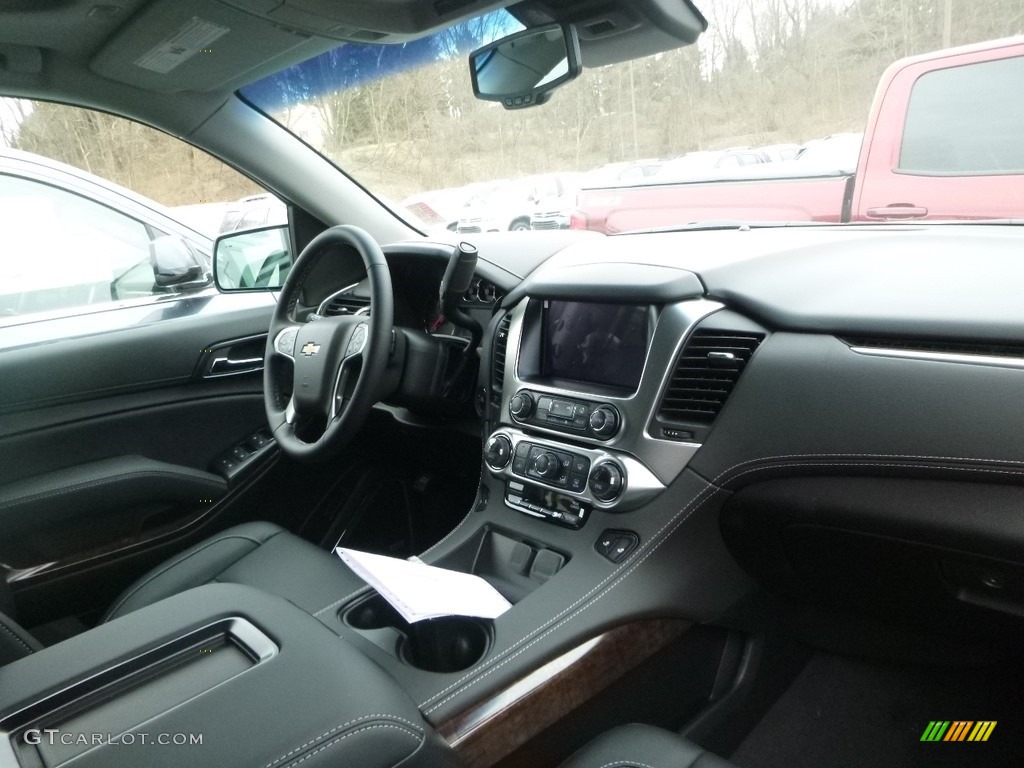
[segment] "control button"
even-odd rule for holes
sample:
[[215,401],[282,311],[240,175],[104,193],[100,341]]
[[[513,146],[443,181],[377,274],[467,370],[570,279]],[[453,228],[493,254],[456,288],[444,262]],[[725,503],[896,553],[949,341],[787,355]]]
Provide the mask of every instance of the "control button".
[[561,471],[561,463],[557,455],[549,451],[545,451],[536,456],[533,461],[532,470],[541,477],[547,479],[553,479],[557,477]]
[[574,410],[574,418],[587,417],[589,413],[589,407],[584,404],[576,404]]
[[569,478],[567,487],[570,492],[580,493],[585,490],[587,483],[587,474],[572,474]]
[[619,563],[626,559],[629,555],[639,544],[639,537],[634,533],[630,531],[606,530],[598,538],[595,544],[595,550],[600,554],[614,563]]
[[510,400],[509,410],[513,417],[520,420],[529,418],[533,413],[535,404],[533,396],[528,391],[520,391]]
[[215,468],[220,474],[226,478],[230,478],[238,468],[239,464],[233,457],[222,457],[215,461]]
[[261,448],[273,441],[272,437],[266,433],[259,431],[250,436],[247,443],[255,450]]
[[514,459],[511,466],[511,470],[514,474],[521,475],[525,475],[527,467],[527,456],[519,456],[518,453]]
[[617,410],[613,407],[609,405],[602,405],[595,409],[591,415],[589,421],[590,426],[595,435],[604,438],[608,438],[613,436],[617,433],[619,426],[619,416]]
[[588,424],[588,420],[586,416],[575,416],[573,419],[572,426],[577,429],[585,430]]
[[574,456],[572,462],[572,473],[588,473],[590,468],[590,462],[588,458],[579,456]]
[[485,446],[484,453],[484,460],[491,469],[496,470],[502,469],[509,464],[512,454],[512,445],[510,439],[506,436],[502,434],[490,436]]
[[608,461],[602,461],[595,466],[590,475],[589,479],[591,491],[595,499],[605,502],[613,501],[621,494],[624,482],[624,474],[618,465]]

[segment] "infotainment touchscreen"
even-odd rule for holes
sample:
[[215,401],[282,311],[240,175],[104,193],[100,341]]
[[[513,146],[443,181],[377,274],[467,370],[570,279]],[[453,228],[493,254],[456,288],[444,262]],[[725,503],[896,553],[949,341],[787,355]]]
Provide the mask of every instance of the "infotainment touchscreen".
[[638,386],[645,359],[647,346],[648,308],[644,306],[551,300],[547,302],[544,323],[543,375],[549,377],[635,390]]

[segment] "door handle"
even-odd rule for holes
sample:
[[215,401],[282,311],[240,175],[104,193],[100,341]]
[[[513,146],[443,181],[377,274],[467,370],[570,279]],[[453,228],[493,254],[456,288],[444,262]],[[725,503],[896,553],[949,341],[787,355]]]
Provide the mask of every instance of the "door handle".
[[909,204],[899,203],[881,207],[869,208],[866,212],[867,218],[887,220],[902,220],[924,218],[928,213],[928,208],[916,206]]
[[264,359],[262,357],[238,359],[233,359],[229,357],[219,357],[214,359],[207,373],[207,377],[211,377],[240,374],[258,371],[263,368]]

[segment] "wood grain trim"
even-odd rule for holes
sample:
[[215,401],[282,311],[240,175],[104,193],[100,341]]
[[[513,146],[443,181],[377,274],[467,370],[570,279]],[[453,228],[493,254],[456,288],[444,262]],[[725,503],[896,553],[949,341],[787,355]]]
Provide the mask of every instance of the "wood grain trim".
[[654,619],[634,622],[614,628],[585,642],[542,666],[489,699],[455,716],[441,725],[438,730],[459,755],[466,768],[488,768],[505,757],[682,635],[690,623],[681,620]]

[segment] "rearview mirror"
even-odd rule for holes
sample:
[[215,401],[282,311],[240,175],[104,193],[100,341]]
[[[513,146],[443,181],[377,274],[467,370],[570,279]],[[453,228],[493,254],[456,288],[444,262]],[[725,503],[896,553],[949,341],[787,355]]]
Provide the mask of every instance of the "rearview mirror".
[[574,27],[552,24],[522,31],[498,40],[473,52],[470,56],[470,67],[474,94],[478,99],[501,102],[506,109],[516,109],[539,105],[547,101],[554,89],[576,78],[581,73],[579,41]]
[[214,246],[214,277],[217,287],[223,291],[278,289],[282,286],[293,261],[291,251],[288,227],[278,226],[225,234],[217,239]]

